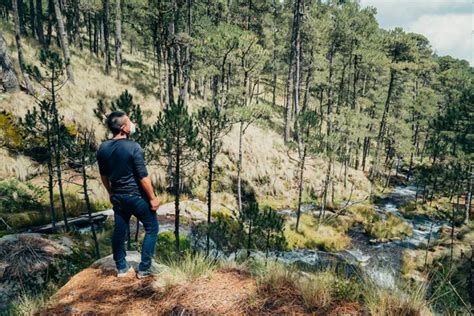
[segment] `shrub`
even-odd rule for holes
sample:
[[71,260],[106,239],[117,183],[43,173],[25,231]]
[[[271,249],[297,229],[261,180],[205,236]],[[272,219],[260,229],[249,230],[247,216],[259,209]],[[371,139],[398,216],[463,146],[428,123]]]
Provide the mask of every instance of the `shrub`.
[[[165,232],[159,233],[157,240],[156,249],[156,256],[162,259],[166,260],[170,260],[176,256],[175,249],[175,243],[176,239],[174,233],[174,232],[167,231]],[[189,240],[184,236],[180,234],[180,250],[184,252],[188,252],[191,248],[191,244]]]
[[401,273],[406,276],[416,269],[417,265],[415,258],[408,250],[404,250],[406,251],[403,251],[402,260],[402,264],[400,270]]
[[177,257],[171,258],[164,260],[166,267],[158,275],[158,281],[157,285],[165,289],[165,291],[173,286],[187,282],[192,282],[201,277],[210,277],[217,268],[217,263],[200,253],[192,254],[188,252],[184,256],[179,258]]
[[321,273],[314,274],[309,277],[301,279],[297,284],[297,286],[302,296],[304,302],[307,307],[311,309],[319,308],[323,308],[331,304],[334,298],[335,291],[334,285],[336,278],[332,273],[328,272],[319,272]]
[[257,280],[258,284],[263,285],[269,286],[274,288],[278,288],[289,285],[292,285],[296,277],[294,271],[293,271],[283,264],[278,262],[272,261],[267,261],[266,265],[258,264],[258,261],[253,261],[252,268],[253,272],[257,274]]
[[302,214],[300,221],[299,231],[295,232],[295,220],[287,221],[285,229],[285,236],[288,242],[289,248],[316,248],[328,251],[340,251],[346,248],[350,245],[350,239],[346,234],[331,226],[323,224],[318,225],[317,221],[313,216],[306,214]]
[[21,150],[25,147],[24,138],[24,131],[21,127],[17,122],[12,113],[2,111],[0,114],[0,135],[2,140],[1,145],[13,151]]
[[14,302],[10,303],[10,304],[7,308],[7,315],[36,315],[41,313],[41,312],[47,304],[49,300],[52,295],[57,290],[54,285],[50,285],[48,289],[35,293],[24,292],[17,297]]
[[394,289],[387,289],[378,287],[369,281],[368,281],[364,289],[363,294],[366,307],[370,315],[385,315],[389,316],[408,315],[422,315],[431,314],[429,308],[427,301],[425,299],[427,286],[423,283],[413,284],[400,284]]
[[0,213],[14,213],[26,211],[40,210],[44,209],[41,203],[45,193],[43,189],[28,182],[24,183],[14,179],[10,179],[6,180],[0,181]]
[[216,262],[213,261],[202,254],[198,253],[194,254],[186,253],[183,257],[179,258],[174,258],[169,260],[165,260],[166,264],[169,268],[169,271],[165,272],[168,273],[181,274],[184,280],[189,281],[193,281],[203,276],[209,276],[216,270],[217,266]]
[[355,205],[348,207],[348,211],[353,215],[354,221],[358,223],[365,224],[372,221],[376,215],[373,205],[372,205],[358,204],[360,205]]
[[400,208],[400,212],[407,218],[412,218],[416,216],[422,216],[437,219],[444,220],[451,219],[451,206],[449,202],[443,203],[441,201],[437,201],[432,205],[429,203],[423,203],[415,201],[411,201],[406,204]]
[[388,213],[386,221],[377,217],[371,222],[365,226],[365,231],[371,236],[378,239],[401,238],[411,236],[413,232],[411,227],[404,221],[400,218],[390,213]]
[[362,290],[360,285],[356,280],[346,277],[340,276],[329,268],[328,270],[310,274],[309,276],[301,277],[297,283],[297,287],[301,294],[304,302],[307,307],[311,309],[320,308],[324,308],[336,301],[347,301],[351,302],[359,299]]

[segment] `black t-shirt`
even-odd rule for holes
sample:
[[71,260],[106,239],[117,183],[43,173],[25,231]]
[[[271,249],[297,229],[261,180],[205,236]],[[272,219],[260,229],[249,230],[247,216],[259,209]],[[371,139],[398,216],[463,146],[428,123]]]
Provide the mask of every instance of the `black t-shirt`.
[[106,141],[101,144],[97,152],[97,157],[100,174],[107,177],[111,184],[112,192],[116,193],[143,194],[144,193],[139,184],[138,181],[148,175],[146,167],[145,167],[143,150],[139,144],[134,141],[124,138],[119,139],[111,139]]

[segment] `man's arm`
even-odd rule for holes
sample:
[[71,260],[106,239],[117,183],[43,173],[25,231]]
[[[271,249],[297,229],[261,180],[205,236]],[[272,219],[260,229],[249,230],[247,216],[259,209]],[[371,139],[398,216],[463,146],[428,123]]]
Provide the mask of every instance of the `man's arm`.
[[147,171],[144,160],[144,154],[142,148],[138,145],[133,155],[133,159],[135,172],[138,177],[140,186],[145,192],[150,202],[151,210],[156,211],[159,206],[159,202],[154,193],[152,184]]
[[140,185],[145,192],[150,202],[152,211],[156,211],[158,209],[159,205],[159,201],[156,197],[154,193],[151,181],[152,180],[148,177],[150,176],[146,176],[139,180],[140,184]]

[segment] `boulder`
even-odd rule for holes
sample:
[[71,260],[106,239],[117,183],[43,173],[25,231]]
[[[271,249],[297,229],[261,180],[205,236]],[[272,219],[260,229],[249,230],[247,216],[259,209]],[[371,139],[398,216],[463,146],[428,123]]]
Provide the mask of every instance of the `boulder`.
[[[94,262],[91,266],[91,268],[99,268],[105,273],[116,273],[116,268],[115,263],[113,259],[113,255],[109,255],[98,260]],[[126,259],[129,264],[138,272],[138,266],[141,260],[141,254],[137,251],[127,251]],[[152,260],[152,265],[151,269],[154,274],[158,274],[164,271],[169,268],[167,266],[162,264],[158,264],[155,260]]]
[[[180,201],[180,216],[182,216],[190,219],[194,222],[199,222],[206,221],[207,217],[206,218],[207,210],[207,205],[201,201],[196,199],[191,200]],[[175,216],[175,207],[174,202],[172,202],[161,205],[156,212],[158,216]]]
[[11,60],[9,56],[7,44],[3,36],[0,33],[0,91],[12,92],[19,90],[19,83]]

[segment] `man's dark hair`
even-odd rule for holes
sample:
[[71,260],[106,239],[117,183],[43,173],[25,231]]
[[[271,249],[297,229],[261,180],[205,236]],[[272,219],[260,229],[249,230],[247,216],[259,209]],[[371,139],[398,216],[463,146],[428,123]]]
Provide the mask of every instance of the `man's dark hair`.
[[121,129],[125,122],[126,113],[121,111],[113,111],[108,115],[107,120],[107,125],[110,130],[114,135],[120,133]]

